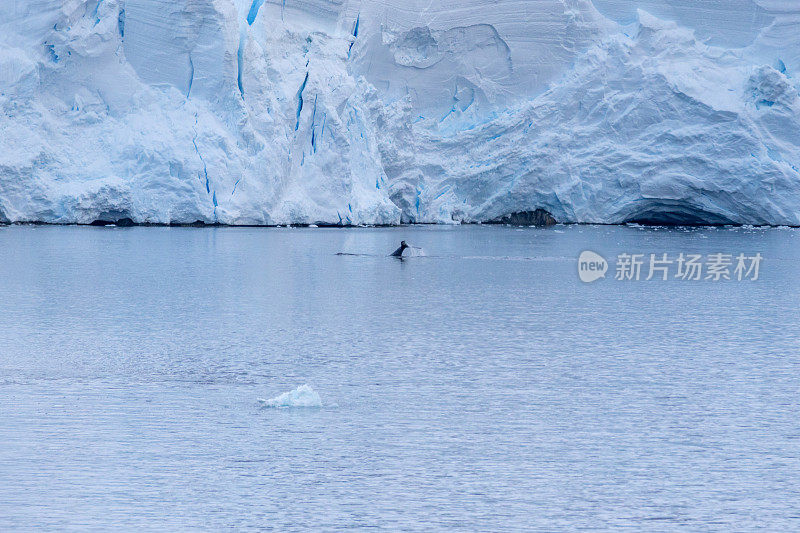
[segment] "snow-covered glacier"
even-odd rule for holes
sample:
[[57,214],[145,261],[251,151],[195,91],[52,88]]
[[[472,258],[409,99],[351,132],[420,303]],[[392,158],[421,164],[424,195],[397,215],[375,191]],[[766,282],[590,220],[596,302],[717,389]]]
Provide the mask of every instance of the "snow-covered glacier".
[[496,220],[512,213],[546,210],[559,222],[630,222],[800,224],[800,3],[796,0],[97,0],[0,0],[0,221],[69,223],[129,219],[139,223],[330,224],[458,223]]

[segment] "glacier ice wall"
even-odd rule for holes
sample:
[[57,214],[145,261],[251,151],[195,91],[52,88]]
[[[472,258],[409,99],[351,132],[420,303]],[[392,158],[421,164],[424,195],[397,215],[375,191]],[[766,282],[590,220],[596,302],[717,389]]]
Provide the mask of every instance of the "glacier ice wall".
[[87,222],[128,218],[144,223],[219,222],[229,224],[455,222],[487,221],[512,212],[546,209],[562,222],[660,221],[800,225],[800,5],[793,0],[408,0],[41,0],[0,0],[0,221]]
[[24,5],[3,0],[0,64],[1,94],[0,213],[10,221],[86,222],[130,218],[138,222],[165,223],[201,221],[237,224],[394,222],[399,211],[374,184],[385,179],[369,109],[376,97],[373,86],[347,73],[348,38],[256,20],[248,21],[249,5],[220,0],[135,0],[45,1]]

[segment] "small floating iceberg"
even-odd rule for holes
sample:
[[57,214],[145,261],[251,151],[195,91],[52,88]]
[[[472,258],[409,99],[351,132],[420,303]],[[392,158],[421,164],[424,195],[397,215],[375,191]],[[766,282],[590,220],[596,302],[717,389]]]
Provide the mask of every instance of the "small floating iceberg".
[[259,403],[264,407],[275,408],[308,407],[322,407],[322,403],[319,395],[309,384],[304,384],[291,391],[279,395],[279,396],[269,399],[258,399]]

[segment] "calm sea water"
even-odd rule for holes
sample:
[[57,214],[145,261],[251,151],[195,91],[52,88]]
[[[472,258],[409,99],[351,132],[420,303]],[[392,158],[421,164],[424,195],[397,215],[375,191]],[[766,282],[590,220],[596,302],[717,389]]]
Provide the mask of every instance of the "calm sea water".
[[[787,229],[658,229],[627,227],[560,227],[545,229],[472,226],[334,230],[329,229],[4,227],[0,236],[0,529],[279,530],[332,530],[373,527],[395,530],[551,530],[630,527],[635,530],[798,530],[800,520],[800,231]],[[762,253],[760,279],[754,282],[614,281],[613,275],[589,285],[577,277],[577,255],[588,248],[612,260],[619,253]],[[306,383],[320,393],[323,408],[263,408],[257,398],[270,398]],[[404,238],[428,254],[400,261],[385,256]]]

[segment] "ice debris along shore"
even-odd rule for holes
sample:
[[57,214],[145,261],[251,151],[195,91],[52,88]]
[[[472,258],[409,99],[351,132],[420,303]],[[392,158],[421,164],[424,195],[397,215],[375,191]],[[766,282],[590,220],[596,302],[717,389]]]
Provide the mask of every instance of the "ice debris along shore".
[[269,399],[258,399],[259,403],[264,407],[277,408],[307,407],[322,407],[322,402],[318,393],[308,384],[304,384],[291,391],[279,395],[279,396]]
[[305,224],[365,224],[485,222],[539,212],[560,222],[620,222],[800,224],[800,4],[795,0],[538,0],[466,0],[308,1],[246,0],[43,0],[35,2],[0,1],[0,222],[90,223],[98,220],[142,223]]

